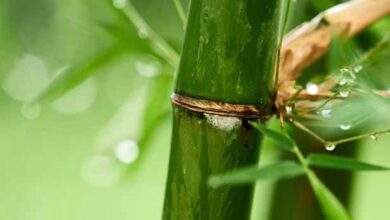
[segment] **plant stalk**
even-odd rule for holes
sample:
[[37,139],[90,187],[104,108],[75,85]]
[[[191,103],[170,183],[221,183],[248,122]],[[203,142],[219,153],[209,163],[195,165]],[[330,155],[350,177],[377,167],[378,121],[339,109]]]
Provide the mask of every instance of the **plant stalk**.
[[[280,30],[281,1],[256,0],[217,1],[213,0],[191,0],[185,40],[175,87],[175,93],[181,96],[224,103],[256,106],[265,117],[273,113],[273,95],[271,90]],[[208,185],[208,179],[211,175],[224,173],[246,165],[252,165],[257,163],[261,136],[250,124],[248,119],[237,117],[222,116],[192,111],[180,106],[175,105],[173,109],[174,117],[171,152],[166,190],[163,219],[211,219],[215,220],[244,219],[249,219],[254,189],[253,185],[233,186],[226,186],[214,189]]]

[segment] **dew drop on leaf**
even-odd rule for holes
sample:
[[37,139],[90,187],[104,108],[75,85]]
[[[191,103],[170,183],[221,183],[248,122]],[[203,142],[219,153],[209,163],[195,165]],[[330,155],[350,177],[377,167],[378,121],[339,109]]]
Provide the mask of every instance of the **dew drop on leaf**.
[[363,66],[362,65],[358,65],[353,68],[354,73],[359,73],[363,68]]
[[336,149],[336,145],[332,143],[328,143],[327,145],[326,143],[325,149],[328,151],[334,151]]
[[322,117],[326,118],[330,118],[331,116],[331,114],[332,110],[330,109],[325,109],[320,112],[320,113]]
[[337,83],[341,86],[343,86],[347,84],[348,82],[349,81],[345,78],[343,78]]
[[375,134],[371,135],[370,134],[370,138],[375,141],[379,140],[378,139],[378,136]]
[[340,96],[344,98],[346,98],[351,94],[349,93],[351,92],[347,91],[344,90],[340,92]]
[[339,126],[341,130],[349,130],[351,128],[351,124],[342,124]]

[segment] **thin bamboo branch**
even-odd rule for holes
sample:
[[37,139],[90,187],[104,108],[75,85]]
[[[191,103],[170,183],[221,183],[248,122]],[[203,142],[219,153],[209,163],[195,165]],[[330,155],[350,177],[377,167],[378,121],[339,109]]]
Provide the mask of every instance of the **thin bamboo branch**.
[[140,34],[141,34],[150,40],[151,44],[153,44],[159,51],[169,64],[176,68],[178,64],[179,60],[179,55],[164,39],[153,30],[139,13],[130,0],[126,4],[119,8],[133,24],[138,30]]
[[179,1],[181,0],[172,0],[175,6],[175,7],[180,19],[181,19],[183,25],[183,29],[185,27],[186,23],[186,16],[184,8],[181,2]]
[[326,142],[325,140],[315,133],[308,128],[304,125],[296,121],[292,121],[290,122],[298,128],[304,131],[319,141],[323,144],[327,143]]

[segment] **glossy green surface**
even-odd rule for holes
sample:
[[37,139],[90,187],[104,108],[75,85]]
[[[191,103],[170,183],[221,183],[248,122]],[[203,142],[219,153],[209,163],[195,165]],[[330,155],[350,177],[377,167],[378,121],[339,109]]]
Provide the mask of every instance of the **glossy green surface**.
[[194,219],[226,220],[231,219],[249,219],[252,200],[253,186],[249,185],[237,186],[225,186],[214,189],[209,187],[207,182],[210,175],[224,173],[225,171],[251,164],[255,164],[257,160],[260,138],[255,130],[247,122],[237,118],[228,118],[219,116],[205,115],[198,113],[193,113],[179,107],[174,107],[174,115],[173,136],[168,178],[168,184],[166,192],[166,199],[164,209],[164,219],[175,219],[179,220]]
[[[182,95],[221,102],[256,105],[265,113],[270,112],[272,108],[272,95],[269,91],[271,83],[279,29],[280,1],[258,0],[192,0],[186,36],[176,83],[175,92]],[[237,118],[227,117],[191,112],[180,107],[174,107],[174,118],[171,153],[165,199],[163,219],[176,220],[208,219],[212,220],[249,219],[253,192],[253,185],[232,186],[225,186],[215,189],[210,188],[207,183],[209,177],[214,174],[220,174],[248,165],[257,164],[259,147],[261,138],[259,134],[247,121]]]
[[185,42],[182,54],[176,86],[176,92],[183,95],[212,100],[243,104],[253,104],[268,110],[271,102],[270,84],[274,65],[274,59],[277,48],[277,41],[280,11],[279,1],[261,0],[192,0]]

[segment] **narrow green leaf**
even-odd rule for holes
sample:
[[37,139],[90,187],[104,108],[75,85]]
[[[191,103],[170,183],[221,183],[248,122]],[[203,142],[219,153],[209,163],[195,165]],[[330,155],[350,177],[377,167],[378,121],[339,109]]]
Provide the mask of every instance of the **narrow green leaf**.
[[304,174],[304,170],[300,165],[293,161],[285,161],[280,163],[279,163],[259,168],[260,167],[249,167],[234,171],[221,175],[212,176],[209,180],[209,184],[213,187],[217,187],[222,185],[235,184],[239,184],[252,183],[258,180],[267,179],[277,179],[290,178],[298,176]]
[[357,161],[351,158],[330,155],[320,154],[313,154],[308,156],[308,165],[313,166],[327,168],[339,169],[348,170],[369,170],[373,171],[378,170],[389,170],[390,168],[374,165],[368,163]]
[[57,98],[63,95],[83,82],[93,75],[97,69],[105,65],[111,61],[120,54],[124,52],[124,48],[116,47],[112,47],[95,54],[95,55],[88,60],[86,60],[78,65],[73,66],[63,73],[57,76],[38,96],[34,101],[35,102],[41,101],[46,98],[53,99]]
[[311,185],[319,203],[322,210],[324,214],[328,220],[349,220],[351,219],[347,211],[346,210],[340,202],[333,194],[317,177],[311,170],[307,170],[307,174]]
[[271,139],[277,143],[283,148],[286,150],[291,151],[294,147],[296,145],[294,141],[289,137],[280,133],[274,131],[261,124],[255,123],[251,124],[258,130],[262,133],[267,137]]

